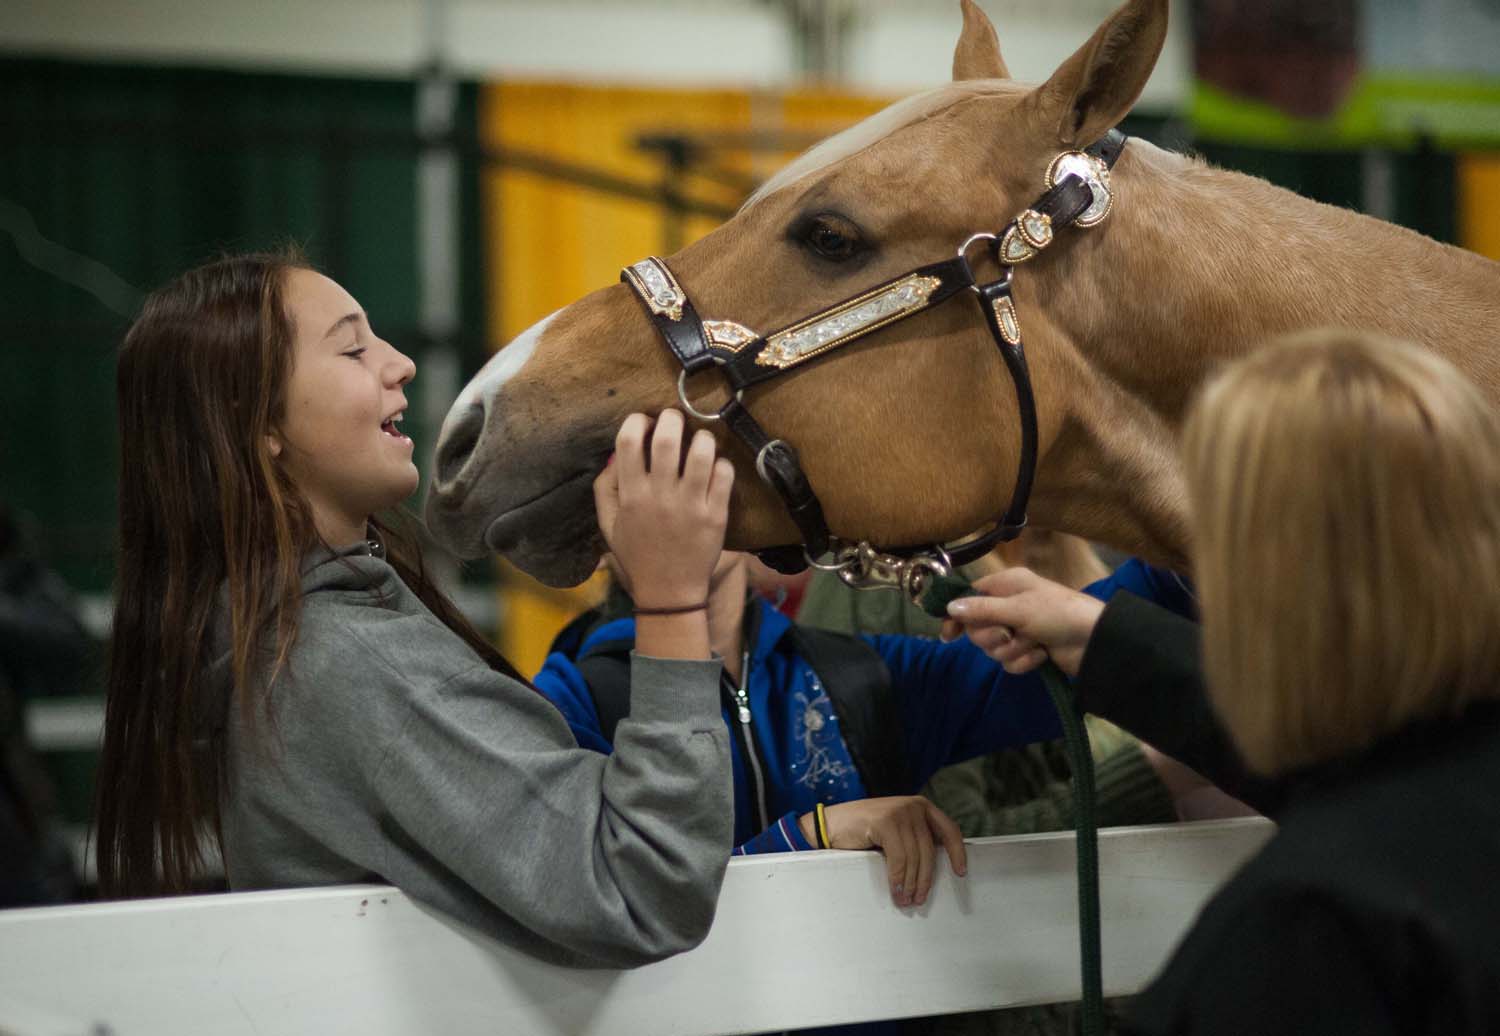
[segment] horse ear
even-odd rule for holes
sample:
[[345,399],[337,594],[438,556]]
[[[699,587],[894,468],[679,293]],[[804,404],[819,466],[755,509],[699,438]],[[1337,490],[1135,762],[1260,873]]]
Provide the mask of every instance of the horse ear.
[[1084,147],[1096,140],[1122,119],[1138,99],[1154,67],[1166,38],[1169,0],[1127,0],[1032,96],[1044,119],[1056,122],[1058,142],[1067,147]]
[[953,58],[953,81],[977,79],[1009,79],[1010,75],[1002,57],[996,31],[987,17],[973,0],[961,0],[963,27]]

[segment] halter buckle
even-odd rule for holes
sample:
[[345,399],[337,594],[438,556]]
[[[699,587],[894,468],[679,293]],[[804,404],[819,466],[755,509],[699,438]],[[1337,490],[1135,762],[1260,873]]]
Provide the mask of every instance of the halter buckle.
[[762,481],[768,484],[772,484],[772,479],[766,467],[766,455],[772,448],[779,445],[783,447],[787,446],[784,440],[777,438],[768,441],[758,450],[755,459],[755,469]]
[[1054,158],[1045,174],[1045,183],[1049,190],[1068,176],[1076,176],[1090,189],[1092,201],[1074,221],[1076,226],[1087,229],[1102,223],[1112,210],[1113,197],[1109,165],[1101,158],[1083,151],[1074,150],[1061,153]]

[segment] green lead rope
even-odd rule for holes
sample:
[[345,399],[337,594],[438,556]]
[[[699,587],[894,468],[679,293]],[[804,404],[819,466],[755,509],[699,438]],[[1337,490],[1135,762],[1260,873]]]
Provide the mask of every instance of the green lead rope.
[[[1072,787],[1075,815],[1078,905],[1082,1003],[1079,1028],[1084,1036],[1103,1036],[1104,1029],[1097,829],[1093,759],[1083,718],[1076,704],[1070,681],[1050,659],[1037,670],[1060,718],[1073,777]],[[947,618],[947,604],[955,599],[976,594],[967,580],[957,574],[930,578],[918,604],[932,617]]]

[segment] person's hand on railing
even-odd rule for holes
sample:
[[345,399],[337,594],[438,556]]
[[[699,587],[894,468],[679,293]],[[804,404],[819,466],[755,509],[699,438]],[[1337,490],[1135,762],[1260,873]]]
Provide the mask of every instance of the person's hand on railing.
[[1012,673],[1023,674],[1040,666],[1049,656],[1070,677],[1076,676],[1088,641],[1104,605],[1098,599],[1043,578],[1024,568],[1009,568],[978,580],[973,586],[979,595],[956,599],[948,604],[950,618],[944,621],[943,639],[950,640],[965,632],[970,640]]
[[[824,808],[829,848],[850,850],[879,849],[885,857],[892,900],[898,906],[920,906],[926,901],[933,883],[937,843],[944,847],[955,875],[962,876],[966,873],[966,854],[962,835],[956,823],[927,798],[917,795],[872,798],[835,804]],[[805,838],[813,845],[818,845],[815,814],[810,812],[799,817],[799,825]]]

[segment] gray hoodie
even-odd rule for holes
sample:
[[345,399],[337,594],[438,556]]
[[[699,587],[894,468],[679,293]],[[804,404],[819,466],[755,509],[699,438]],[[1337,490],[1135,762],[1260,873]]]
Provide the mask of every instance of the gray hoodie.
[[[541,694],[488,668],[464,642],[431,614],[385,561],[362,546],[313,559],[304,575],[302,625],[289,664],[270,689],[274,721],[247,730],[238,706],[222,711],[227,743],[227,790],[221,806],[229,886],[238,890],[382,880],[508,943],[559,963],[618,967],[650,962],[697,945],[707,933],[732,843],[733,806],[728,739],[718,702],[719,662],[632,657],[630,717],[620,724],[613,756],[580,749],[559,712]],[[213,668],[220,691],[227,685],[227,658]]]

